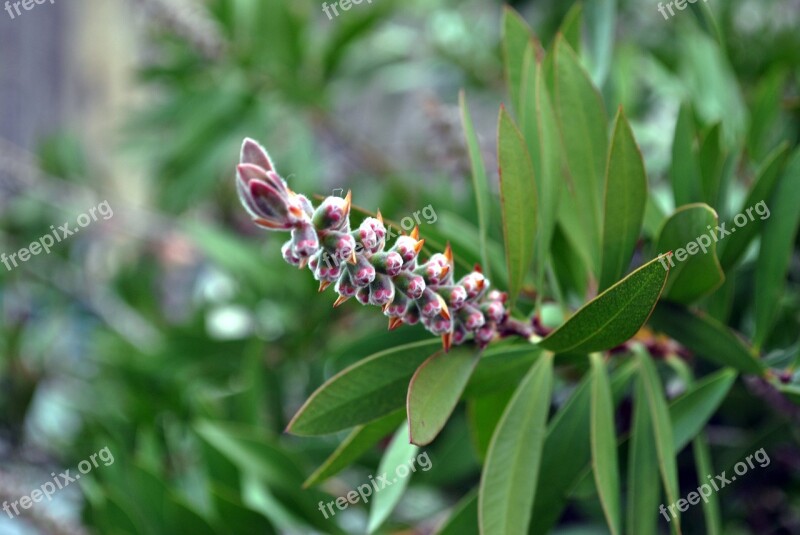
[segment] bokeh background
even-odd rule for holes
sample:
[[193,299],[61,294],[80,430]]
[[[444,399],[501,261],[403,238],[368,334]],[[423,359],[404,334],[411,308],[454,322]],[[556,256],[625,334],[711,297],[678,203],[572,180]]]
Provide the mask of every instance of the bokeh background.
[[[498,44],[502,3],[476,0],[378,0],[357,5],[329,21],[319,2],[303,0],[54,0],[12,17],[0,11],[0,252],[12,253],[106,200],[114,213],[12,270],[0,265],[0,501],[34,488],[106,446],[116,459],[16,520],[0,514],[0,534],[69,533],[294,533],[363,532],[365,508],[350,507],[337,527],[317,512],[317,502],[349,491],[377,469],[380,447],[321,489],[302,491],[298,485],[338,444],[337,438],[299,439],[282,434],[289,418],[323,378],[377,350],[426,336],[416,328],[387,333],[382,316],[349,304],[332,312],[330,294],[320,296],[310,275],[286,267],[280,256],[281,237],[257,230],[236,200],[233,171],[243,136],[261,140],[295,191],[325,195],[352,188],[355,204],[397,220],[432,204],[437,222],[422,225],[422,235],[442,243],[449,238],[465,266],[477,259],[475,211],[458,105],[459,90],[465,89],[495,186],[495,123],[498,106],[506,99]],[[668,175],[673,130],[680,103],[688,99],[705,125],[725,118],[726,135],[745,137],[749,155],[758,162],[784,138],[795,146],[800,132],[800,0],[710,0],[725,48],[717,48],[696,16],[687,10],[665,21],[652,0],[618,0],[613,62],[591,68],[604,78],[603,91],[609,110],[622,103],[635,128],[654,188]],[[431,533],[476,481],[480,466],[459,415],[429,450],[434,469],[418,474],[384,532]],[[773,460],[776,470],[752,474],[723,498],[732,533],[800,533],[797,490],[800,453],[796,431]],[[513,3],[547,44],[573,1],[541,0]],[[749,413],[755,434],[769,432],[757,423],[787,424],[749,410],[747,398],[731,397],[724,411]],[[754,438],[712,423],[709,434],[712,446]],[[561,527],[575,533],[603,533],[602,525],[571,524],[571,511]]]

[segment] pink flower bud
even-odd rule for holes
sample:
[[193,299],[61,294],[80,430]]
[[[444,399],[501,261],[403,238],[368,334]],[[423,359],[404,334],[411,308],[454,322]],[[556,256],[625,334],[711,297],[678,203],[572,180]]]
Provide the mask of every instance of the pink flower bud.
[[458,318],[463,325],[468,331],[473,332],[483,327],[486,322],[484,316],[481,311],[471,305],[468,304],[458,311]]
[[506,316],[506,311],[502,301],[488,301],[481,305],[481,309],[486,316],[492,321],[496,323],[502,323]]
[[311,257],[309,261],[309,266],[313,273],[316,280],[323,282],[335,282],[339,277],[343,270],[341,264],[337,263],[333,257],[327,253],[324,249],[321,249]]
[[453,329],[453,323],[452,318],[442,315],[441,312],[431,317],[426,317],[423,312],[421,316],[421,321],[428,331],[435,335],[442,335],[452,331]]
[[293,252],[293,241],[289,240],[282,245],[281,251],[284,259],[288,264],[299,267],[301,263],[301,259]]
[[308,198],[303,195],[299,194],[295,194],[297,201],[306,215],[309,221],[313,216],[314,210],[313,206],[311,202]]
[[462,286],[466,289],[469,300],[475,300],[484,294],[487,289],[489,284],[487,279],[480,272],[474,271],[463,277],[458,284]]
[[401,272],[393,280],[398,289],[404,292],[410,299],[418,299],[422,296],[426,286],[424,280],[421,276],[405,272]]
[[364,256],[357,256],[357,262],[355,265],[347,264],[347,269],[351,276],[354,285],[359,288],[368,286],[376,277],[376,270]]
[[383,250],[385,244],[386,230],[384,225],[376,218],[369,217],[363,221],[356,232],[357,238],[364,248],[364,252],[371,255]]
[[251,138],[246,138],[243,143],[240,154],[240,163],[246,163],[253,164],[260,167],[266,171],[273,170],[274,167],[270,158],[266,150],[261,145]]
[[441,297],[429,288],[426,288],[421,296],[417,301],[420,312],[423,317],[433,317],[442,312],[442,302]]
[[380,252],[376,253],[369,258],[370,263],[374,266],[377,272],[385,274],[391,277],[397,276],[401,271],[403,264],[403,259],[397,252],[392,251],[388,252]]
[[452,277],[450,271],[450,265],[442,254],[436,254],[427,262],[421,265],[414,270],[417,274],[423,276],[427,285],[434,288],[445,285],[452,282]]
[[502,292],[497,290],[490,290],[487,295],[487,299],[491,301],[498,301],[503,305],[507,302],[508,295],[506,292]]
[[346,271],[344,271],[336,282],[335,290],[340,296],[349,298],[355,296],[358,289],[356,287],[352,282],[349,273]]
[[415,261],[421,248],[422,241],[419,241],[409,236],[400,236],[390,250],[399,253],[403,260],[405,267],[411,266]]
[[349,219],[350,203],[349,199],[332,196],[328,196],[316,210],[313,215],[313,222],[315,227],[321,231],[329,230],[349,232]]
[[307,258],[316,253],[319,248],[319,243],[317,234],[314,228],[308,223],[304,223],[292,229],[292,242],[295,256],[299,258]]
[[454,345],[461,345],[467,339],[468,332],[462,324],[458,321],[456,321],[454,327],[452,340]]
[[271,229],[286,230],[308,219],[308,215],[303,208],[302,202],[297,195],[290,191],[283,180],[273,170],[267,170],[252,163],[242,163],[237,168],[237,192],[243,205],[260,226]]
[[395,289],[390,278],[387,276],[378,274],[369,287],[370,289],[369,303],[373,305],[378,306],[383,306],[392,302],[395,293]]
[[466,289],[463,286],[457,285],[455,286],[442,286],[437,288],[437,292],[444,298],[451,310],[456,311],[463,307],[468,298]]
[[416,325],[420,320],[420,315],[419,310],[416,304],[412,300],[406,313],[403,317],[403,322],[408,325]]
[[407,313],[412,302],[403,292],[395,291],[393,299],[389,307],[384,310],[384,314],[389,317],[396,317],[401,318]]
[[358,289],[356,293],[356,297],[359,302],[363,305],[368,305],[370,298],[370,293],[369,286],[365,286]]
[[322,246],[336,259],[337,263],[341,263],[348,262],[351,258],[355,250],[355,241],[350,234],[336,231],[329,231],[321,234]]
[[480,347],[485,347],[491,342],[494,337],[496,333],[496,326],[491,322],[489,322],[475,332],[475,339]]

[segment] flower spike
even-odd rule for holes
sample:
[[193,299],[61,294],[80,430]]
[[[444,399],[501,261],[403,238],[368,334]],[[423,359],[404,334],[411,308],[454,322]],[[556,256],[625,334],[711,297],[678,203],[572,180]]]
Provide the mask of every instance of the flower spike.
[[452,248],[448,242],[443,253],[435,253],[423,263],[419,257],[425,243],[417,226],[407,235],[400,235],[392,245],[385,243],[389,234],[380,210],[363,220],[358,227],[351,227],[352,191],[344,197],[328,196],[316,208],[307,197],[293,192],[277,172],[266,150],[254,140],[246,139],[242,146],[239,164],[236,169],[236,187],[241,202],[256,225],[265,229],[291,231],[291,238],[282,245],[281,252],[286,262],[301,269],[308,268],[319,283],[319,292],[323,292],[333,284],[337,297],[332,306],[337,308],[353,297],[363,305],[379,306],[389,319],[388,330],[419,323],[434,335],[441,337],[444,352],[471,339],[481,347],[488,345],[501,332],[509,317],[506,307],[506,294],[492,290],[479,265],[459,280],[454,279],[455,266]]

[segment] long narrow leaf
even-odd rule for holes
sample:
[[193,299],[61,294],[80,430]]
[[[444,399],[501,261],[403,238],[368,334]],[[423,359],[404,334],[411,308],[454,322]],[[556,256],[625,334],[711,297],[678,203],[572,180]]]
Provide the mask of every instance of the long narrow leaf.
[[[640,350],[636,355],[653,426],[655,443],[659,466],[668,503],[677,503],[679,493],[676,454],[673,438],[672,427],[665,397],[655,366],[648,354]],[[680,532],[680,517],[671,521],[674,529]]]
[[614,404],[609,381],[602,355],[594,352],[590,357],[592,370],[591,435],[592,460],[595,482],[607,523],[612,535],[621,534],[619,469],[617,455],[616,428],[614,420]]
[[537,209],[536,188],[531,160],[523,137],[506,110],[501,108],[498,125],[498,152],[501,198],[506,255],[509,277],[509,302],[512,309],[532,262],[537,219]]
[[500,533],[507,535],[521,535],[527,533],[531,517],[531,509],[535,496],[536,484],[546,432],[546,422],[550,404],[553,356],[544,352],[518,388],[499,423],[491,442],[481,479],[479,494],[479,520],[480,530],[483,535],[492,535]]
[[461,119],[470,160],[479,227],[479,241],[482,264],[486,276],[491,279],[491,265],[489,261],[487,241],[488,229],[491,219],[491,203],[492,197],[487,178],[487,174],[478,139],[467,103],[463,89],[459,94],[459,103],[461,114]]
[[605,176],[602,249],[602,260],[599,290],[603,291],[619,280],[625,273],[629,265],[643,222],[647,196],[647,180],[643,158],[621,106],[615,120]]

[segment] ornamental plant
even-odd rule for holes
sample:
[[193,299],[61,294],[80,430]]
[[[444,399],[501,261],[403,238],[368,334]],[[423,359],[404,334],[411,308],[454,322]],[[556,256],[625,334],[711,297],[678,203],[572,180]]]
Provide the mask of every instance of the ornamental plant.
[[[311,487],[332,477],[395,429],[379,469],[388,470],[435,441],[464,400],[470,434],[482,467],[479,481],[438,533],[524,534],[550,532],[570,504],[580,503],[581,514],[596,521],[601,516],[611,533],[724,532],[719,493],[704,496],[687,530],[680,498],[730,466],[714,459],[705,430],[741,377],[748,388],[741,393],[763,401],[780,418],[796,418],[797,311],[795,281],[787,282],[800,216],[800,152],[787,141],[767,145],[751,137],[738,111],[715,116],[690,97],[678,112],[666,184],[647,176],[644,158],[622,105],[609,122],[607,104],[621,104],[597,89],[608,81],[611,42],[581,55],[581,7],[571,10],[557,36],[545,47],[520,16],[509,9],[504,15],[502,44],[509,105],[500,107],[497,130],[499,198],[494,196],[464,95],[459,99],[478,212],[473,236],[481,266],[459,276],[456,272],[457,249],[427,254],[418,229],[387,244],[387,226],[379,211],[354,224],[353,196],[325,198],[317,207],[280,177],[266,150],[249,138],[242,146],[236,181],[241,202],[259,227],[291,234],[281,249],[286,263],[311,272],[323,291],[332,285],[337,307],[354,297],[362,304],[380,307],[392,330],[419,324],[442,341],[417,341],[379,351],[332,376],[310,396],[287,427],[294,435],[317,436],[349,431],[339,447],[305,483]],[[379,530],[401,498],[407,482],[373,498],[368,531]],[[678,455],[690,446],[695,480],[679,470]],[[694,26],[689,38],[700,48],[718,46]],[[752,120],[759,132],[775,127]],[[501,287],[490,288],[488,270]],[[554,388],[570,393],[554,399]]]

